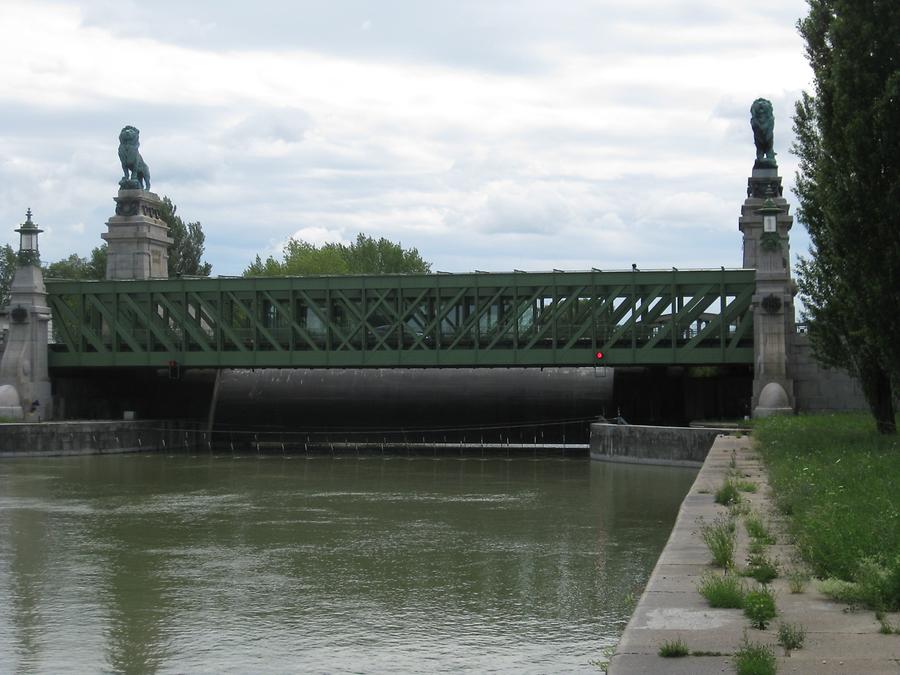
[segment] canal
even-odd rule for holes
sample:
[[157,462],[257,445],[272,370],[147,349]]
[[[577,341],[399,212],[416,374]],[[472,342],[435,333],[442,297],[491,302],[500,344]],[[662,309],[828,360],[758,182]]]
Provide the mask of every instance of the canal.
[[599,463],[579,458],[284,457],[138,454],[0,460],[0,661],[5,672],[460,672],[596,672],[603,648],[614,644],[663,546],[695,470]]

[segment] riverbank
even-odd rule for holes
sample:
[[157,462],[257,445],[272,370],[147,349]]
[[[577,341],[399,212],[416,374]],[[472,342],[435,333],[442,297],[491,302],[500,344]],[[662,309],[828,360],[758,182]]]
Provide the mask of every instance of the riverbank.
[[10,423],[0,424],[0,457],[33,457],[183,450],[198,449],[207,437],[194,422],[178,420],[78,420],[69,421],[30,423]]
[[[682,506],[670,537],[611,660],[609,672],[618,675],[641,673],[676,673],[693,674],[736,672],[736,655],[746,640],[772,650],[779,672],[814,673],[897,673],[900,659],[900,636],[881,634],[881,625],[871,610],[853,611],[820,592],[814,583],[805,583],[802,593],[791,593],[791,579],[798,583],[806,569],[799,563],[799,551],[788,539],[784,519],[776,512],[770,493],[767,471],[748,438],[718,437]],[[703,541],[701,526],[728,518],[730,512],[735,517],[736,545],[733,558],[739,571],[745,569],[752,542],[745,527],[746,513],[758,514],[777,542],[763,547],[763,556],[775,562],[780,575],[770,582],[778,613],[764,631],[753,627],[741,609],[712,609],[697,588],[703,576],[722,572],[711,566],[710,550]],[[756,492],[740,492],[742,506],[729,508],[715,502],[716,493],[729,478],[754,486]],[[778,643],[780,622],[805,630],[802,648],[787,653]],[[680,641],[691,655],[680,658],[665,658],[658,655],[662,646]],[[900,623],[899,614],[885,615],[885,619],[894,625]],[[749,590],[759,586],[753,579],[741,579]]]

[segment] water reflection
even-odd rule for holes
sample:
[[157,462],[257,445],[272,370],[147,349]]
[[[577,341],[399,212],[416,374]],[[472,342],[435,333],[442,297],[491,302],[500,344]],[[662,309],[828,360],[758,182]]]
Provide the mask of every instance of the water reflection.
[[693,471],[551,459],[310,458],[120,456],[0,461],[0,595],[9,614],[0,625],[0,653],[14,655],[14,670],[147,672],[319,670],[323,671],[588,670],[604,645],[612,643],[628,618],[628,596],[645,582],[693,476]]

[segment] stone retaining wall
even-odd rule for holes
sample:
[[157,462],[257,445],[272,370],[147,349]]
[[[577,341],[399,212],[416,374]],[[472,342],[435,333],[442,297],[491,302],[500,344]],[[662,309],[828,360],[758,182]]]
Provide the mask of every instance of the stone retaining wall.
[[703,463],[717,435],[733,433],[734,429],[631,425],[622,425],[603,423],[595,423],[591,425],[590,446],[591,458],[595,460],[700,467]]

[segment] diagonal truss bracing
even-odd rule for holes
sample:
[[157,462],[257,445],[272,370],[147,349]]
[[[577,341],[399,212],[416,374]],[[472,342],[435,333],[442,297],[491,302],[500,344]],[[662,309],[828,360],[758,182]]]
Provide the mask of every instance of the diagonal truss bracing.
[[50,363],[53,367],[162,366],[173,360],[186,367],[434,367],[670,364],[703,365],[752,362],[752,315],[750,305],[755,286],[755,270],[719,270],[517,273],[185,279],[133,281],[47,281],[48,300],[54,315]]

